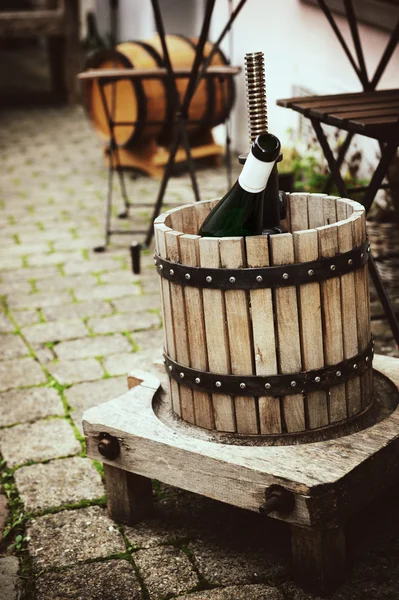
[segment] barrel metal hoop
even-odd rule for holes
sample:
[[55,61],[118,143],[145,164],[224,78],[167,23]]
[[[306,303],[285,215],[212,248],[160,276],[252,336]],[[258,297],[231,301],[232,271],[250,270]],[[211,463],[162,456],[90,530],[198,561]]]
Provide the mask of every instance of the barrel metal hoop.
[[347,252],[335,256],[307,262],[258,268],[231,269],[195,267],[183,265],[166,260],[155,253],[154,258],[159,275],[174,283],[186,286],[226,290],[242,290],[284,287],[324,281],[333,277],[337,277],[361,268],[368,260],[370,248],[369,241]]
[[346,382],[371,368],[374,350],[374,343],[371,336],[369,343],[365,349],[357,355],[333,365],[310,371],[303,371],[295,373],[264,376],[232,375],[223,375],[194,369],[180,364],[164,353],[164,361],[166,373],[181,385],[203,392],[242,396],[280,396],[326,390],[332,387]]

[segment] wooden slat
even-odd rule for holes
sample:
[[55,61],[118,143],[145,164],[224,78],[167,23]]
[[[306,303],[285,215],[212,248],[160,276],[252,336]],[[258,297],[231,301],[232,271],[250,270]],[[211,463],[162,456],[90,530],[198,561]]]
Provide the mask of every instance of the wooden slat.
[[348,205],[346,201],[342,199],[337,199],[336,206],[337,221],[340,222],[338,221],[346,220],[347,216],[349,216],[348,213]]
[[[326,365],[333,365],[343,360],[343,341],[342,326],[340,281],[338,277],[334,277],[321,283],[322,307],[324,339],[324,352]],[[331,424],[346,418],[347,414],[346,403],[346,394],[345,385],[341,384],[331,388],[329,392],[329,417]],[[320,257],[330,257],[338,254],[338,241],[337,230],[338,226],[334,225],[328,225],[318,229],[319,247],[319,251]],[[329,211],[326,215],[326,220],[329,219]]]
[[[202,291],[198,288],[189,286],[184,286],[184,295],[190,353],[190,366],[199,370],[207,371],[208,367],[204,315],[202,295]],[[211,395],[194,389],[193,394],[195,422],[198,426],[210,429],[214,428],[214,421]],[[199,255],[199,243],[200,237],[195,235],[183,235],[179,238],[180,246],[180,255],[182,264],[193,266],[199,266],[200,262]]]
[[[253,375],[253,360],[251,332],[249,309],[249,294],[242,290],[226,290],[224,294],[225,298],[226,313],[228,328],[231,368],[231,373],[237,375]],[[237,433],[254,434],[258,433],[257,403],[255,397],[238,396],[234,398]],[[241,268],[246,267],[244,245],[244,237],[227,238],[220,239],[220,252],[221,264],[223,268]]]
[[[170,285],[167,279],[160,277],[160,285],[162,302],[163,318],[165,336],[166,350],[168,354],[172,359],[176,360],[176,353],[175,336],[172,321],[172,307],[170,293]],[[155,233],[157,252],[162,258],[166,258],[167,254],[166,249],[166,242],[165,237],[166,233],[171,231],[170,228],[164,225],[165,215],[156,219]],[[173,379],[169,378],[169,388],[172,405],[174,412],[179,415],[181,414],[180,403],[179,388],[177,384]]]
[[[187,206],[183,212],[182,210],[182,231],[186,234],[190,234],[194,235],[198,233],[197,212],[194,205],[190,206]],[[183,264],[189,264],[183,262]]]
[[313,229],[324,225],[324,218],[323,199],[326,195],[312,194],[308,194],[308,225],[310,229]]
[[[358,353],[358,343],[356,313],[356,304],[355,273],[351,272],[341,276],[341,302],[343,333],[344,355],[345,359],[352,357]],[[348,416],[350,417],[357,413],[361,410],[362,406],[361,397],[362,399],[360,377],[349,380],[346,384],[346,389]],[[338,230],[338,240],[339,252],[343,253],[350,250],[353,246],[352,226],[353,220],[357,218],[356,214],[350,217],[346,222],[341,224]]]
[[290,201],[291,233],[308,228],[307,198],[309,194],[303,193],[291,193],[290,196]]
[[[255,363],[255,374],[261,376],[277,374],[277,356],[272,293],[271,289],[250,290],[252,333]],[[258,398],[260,433],[265,434],[282,433],[281,418],[280,397],[263,396]],[[246,243],[246,250],[247,266],[252,268],[269,266],[268,236],[250,236],[245,239]]]
[[344,119],[346,120],[361,119],[378,116],[383,117],[388,116],[399,117],[399,105],[395,105],[394,107],[382,108],[381,107],[369,109],[367,110],[355,107],[350,110],[342,111],[331,111],[329,116]]
[[[170,282],[170,294],[172,313],[172,325],[174,329],[175,335],[176,361],[186,366],[190,366],[190,356],[188,340],[188,336],[183,289],[181,285]],[[184,385],[179,385],[180,409],[180,414],[183,419],[191,423],[195,423],[193,396],[192,390]],[[175,231],[165,233],[166,255],[167,259],[176,263],[180,263],[180,257],[179,238],[181,234]]]
[[311,117],[321,118],[330,113],[338,114],[355,108],[360,111],[366,111],[376,109],[383,109],[399,107],[399,92],[397,97],[389,98],[383,98],[372,101],[357,98],[353,100],[341,101],[328,101],[320,102],[317,107],[309,110],[308,116]]
[[198,202],[194,205],[197,216],[197,222],[198,230],[213,207],[219,200],[215,200],[211,202],[207,201]]
[[[314,282],[299,286],[298,290],[300,326],[302,350],[302,362],[303,370],[310,370],[324,367],[323,333],[322,327],[320,283]],[[308,427],[312,429],[328,425],[329,421],[327,396],[325,391],[316,391],[307,394],[306,401]],[[318,243],[318,235],[316,229],[311,229],[294,233],[295,262],[305,262],[315,260],[319,258]]]
[[337,197],[333,196],[325,196],[322,201],[323,207],[323,211],[324,225],[328,225],[333,224],[337,222],[337,211],[336,207]]
[[[214,373],[225,374],[230,373],[230,366],[229,345],[223,292],[221,290],[203,289],[203,297],[206,337],[207,342],[209,370]],[[212,398],[214,410],[215,424],[217,430],[231,432],[236,430],[234,405],[231,396],[222,394],[213,394]],[[215,238],[200,238],[200,263],[201,267],[220,268],[219,240]]]
[[386,90],[367,92],[347,93],[339,94],[325,95],[301,96],[277,100],[277,105],[291,108],[294,105],[298,105],[305,108],[313,105],[318,106],[320,102],[326,101],[329,102],[336,100],[340,101],[345,100],[360,100],[364,99],[371,100],[375,100],[386,97],[390,98],[398,96],[398,89],[391,89]]
[[[300,342],[298,313],[296,289],[294,286],[275,289],[275,312],[277,327],[279,369],[280,373],[295,373],[302,370]],[[305,418],[304,399],[301,393],[282,397],[284,421],[288,432],[301,431],[305,429]],[[293,238],[291,233],[270,236],[271,250],[271,259],[272,265],[290,264],[294,262]]]

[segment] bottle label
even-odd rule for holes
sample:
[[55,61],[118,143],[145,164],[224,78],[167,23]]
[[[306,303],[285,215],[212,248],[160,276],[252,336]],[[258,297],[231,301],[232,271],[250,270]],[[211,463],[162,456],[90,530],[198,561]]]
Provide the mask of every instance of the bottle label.
[[257,193],[265,189],[270,175],[276,161],[268,162],[259,161],[250,151],[238,180],[240,186],[249,193]]

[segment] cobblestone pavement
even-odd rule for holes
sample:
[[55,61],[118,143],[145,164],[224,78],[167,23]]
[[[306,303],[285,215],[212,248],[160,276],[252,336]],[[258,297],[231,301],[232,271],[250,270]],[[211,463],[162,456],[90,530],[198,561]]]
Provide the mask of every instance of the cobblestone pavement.
[[[0,600],[22,599],[53,600],[157,600],[176,596],[190,600],[301,600],[313,598],[294,587],[291,578],[288,528],[275,521],[158,484],[154,486],[156,515],[133,528],[121,527],[109,519],[106,513],[101,465],[86,459],[80,421],[84,409],[125,392],[127,372],[135,367],[149,368],[155,353],[161,350],[162,338],[158,284],[150,253],[143,255],[143,271],[138,277],[131,274],[128,253],[129,236],[114,237],[108,253],[94,255],[92,247],[101,243],[106,172],[101,157],[101,146],[80,109],[44,109],[3,113],[0,135],[1,293],[0,332],[0,440],[1,462],[0,527],[5,532],[0,548]],[[397,599],[396,581],[399,574],[399,526],[396,509],[398,490],[367,510],[349,525],[355,567],[347,584],[333,596],[338,600],[362,598]],[[158,182],[139,177],[128,182],[131,196],[148,205],[133,212],[135,228],[147,226]],[[203,198],[219,196],[226,188],[224,172],[210,169],[199,172]],[[167,202],[186,202],[192,199],[188,176],[173,178],[168,189]],[[374,324],[379,351],[394,354],[394,346],[382,319]],[[118,221],[118,228],[129,228],[129,222]]]

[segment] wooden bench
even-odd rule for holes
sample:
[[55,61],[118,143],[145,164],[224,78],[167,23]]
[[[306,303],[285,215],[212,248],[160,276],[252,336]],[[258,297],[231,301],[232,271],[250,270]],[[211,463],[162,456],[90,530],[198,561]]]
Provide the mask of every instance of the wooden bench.
[[0,12],[0,39],[5,39],[22,37],[47,36],[50,72],[52,87],[56,99],[66,101],[70,104],[78,102],[78,87],[76,81],[76,75],[79,71],[80,63],[79,14],[79,0],[58,0],[58,8],[45,10],[18,11]]

